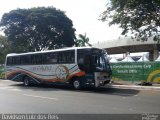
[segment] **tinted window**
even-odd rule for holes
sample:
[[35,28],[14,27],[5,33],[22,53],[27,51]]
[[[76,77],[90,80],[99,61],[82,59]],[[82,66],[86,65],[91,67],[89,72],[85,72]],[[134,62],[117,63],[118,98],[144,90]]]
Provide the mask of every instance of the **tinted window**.
[[81,62],[83,60],[84,62],[84,57],[88,55],[90,52],[90,50],[84,49],[79,49],[77,52],[77,54],[78,58],[77,56],[78,62]]
[[43,54],[33,54],[32,56],[31,54],[30,61],[31,61],[30,64],[43,64],[44,63]]
[[44,64],[52,64],[57,63],[57,53],[55,52],[51,52],[53,53],[47,53],[43,56],[44,58]]
[[56,62],[61,63],[74,63],[75,61],[75,54],[74,50],[72,50],[68,51],[58,52],[58,61]]
[[7,63],[5,64],[10,65],[12,64],[12,58],[11,57],[7,57]]
[[24,56],[20,56],[20,60],[19,64],[22,65],[26,65],[30,64],[31,61],[30,56],[31,55],[22,55]]
[[27,55],[23,55],[17,56],[7,57],[7,65],[31,65],[46,64],[61,64],[74,63],[75,59],[75,54],[74,50],[67,50],[69,51],[54,52],[42,53]]

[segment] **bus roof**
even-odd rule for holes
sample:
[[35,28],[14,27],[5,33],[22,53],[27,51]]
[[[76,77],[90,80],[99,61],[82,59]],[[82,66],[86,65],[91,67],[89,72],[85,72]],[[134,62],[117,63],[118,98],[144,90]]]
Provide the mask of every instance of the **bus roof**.
[[64,51],[69,50],[82,49],[89,49],[93,48],[98,49],[100,48],[90,47],[71,47],[67,48],[57,49],[52,50],[40,51],[34,52],[20,53],[11,53],[6,55],[9,56],[13,56],[26,55],[33,54],[42,53],[53,52]]

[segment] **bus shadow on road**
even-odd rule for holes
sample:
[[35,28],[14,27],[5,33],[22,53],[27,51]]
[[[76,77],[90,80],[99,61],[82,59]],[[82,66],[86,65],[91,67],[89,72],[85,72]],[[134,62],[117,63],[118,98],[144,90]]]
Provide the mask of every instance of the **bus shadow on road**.
[[130,96],[135,96],[141,91],[133,89],[128,89],[114,88],[107,88],[101,87],[103,88],[95,88],[92,90],[89,91],[96,93],[97,94],[105,94],[110,95],[123,96],[127,96],[125,97]]
[[51,92],[58,91],[62,92],[61,91],[73,92],[82,93],[101,94],[120,96],[127,96],[125,97],[129,96],[127,97],[131,96],[135,96],[141,91],[134,89],[130,89],[114,88],[109,88],[105,87],[93,88],[89,87],[83,88],[79,90],[75,90],[73,87],[64,85],[50,85],[46,84],[38,85],[27,86],[27,87],[22,84],[17,84],[19,83],[15,84],[9,85],[12,86],[16,87],[22,90],[26,90],[39,91],[49,91]]

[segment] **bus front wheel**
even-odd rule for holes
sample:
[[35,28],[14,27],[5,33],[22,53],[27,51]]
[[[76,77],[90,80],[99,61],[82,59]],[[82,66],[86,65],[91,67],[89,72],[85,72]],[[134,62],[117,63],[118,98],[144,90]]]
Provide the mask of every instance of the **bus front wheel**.
[[29,86],[30,84],[30,82],[29,77],[24,77],[23,83],[25,86]]
[[73,82],[73,87],[78,90],[79,89],[81,89],[81,83],[79,79],[75,79]]

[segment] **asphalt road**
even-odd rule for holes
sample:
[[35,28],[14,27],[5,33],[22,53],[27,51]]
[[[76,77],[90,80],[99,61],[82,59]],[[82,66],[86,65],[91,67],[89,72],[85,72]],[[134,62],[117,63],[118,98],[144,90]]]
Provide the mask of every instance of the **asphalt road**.
[[160,113],[160,91],[143,90],[139,91],[140,90],[127,89],[105,88],[94,89],[90,88],[81,90],[75,90],[67,86],[47,86],[49,85],[41,86],[36,86],[26,87],[19,83],[4,80],[0,80],[0,113],[38,113],[71,114],[134,114],[153,113],[157,114]]

